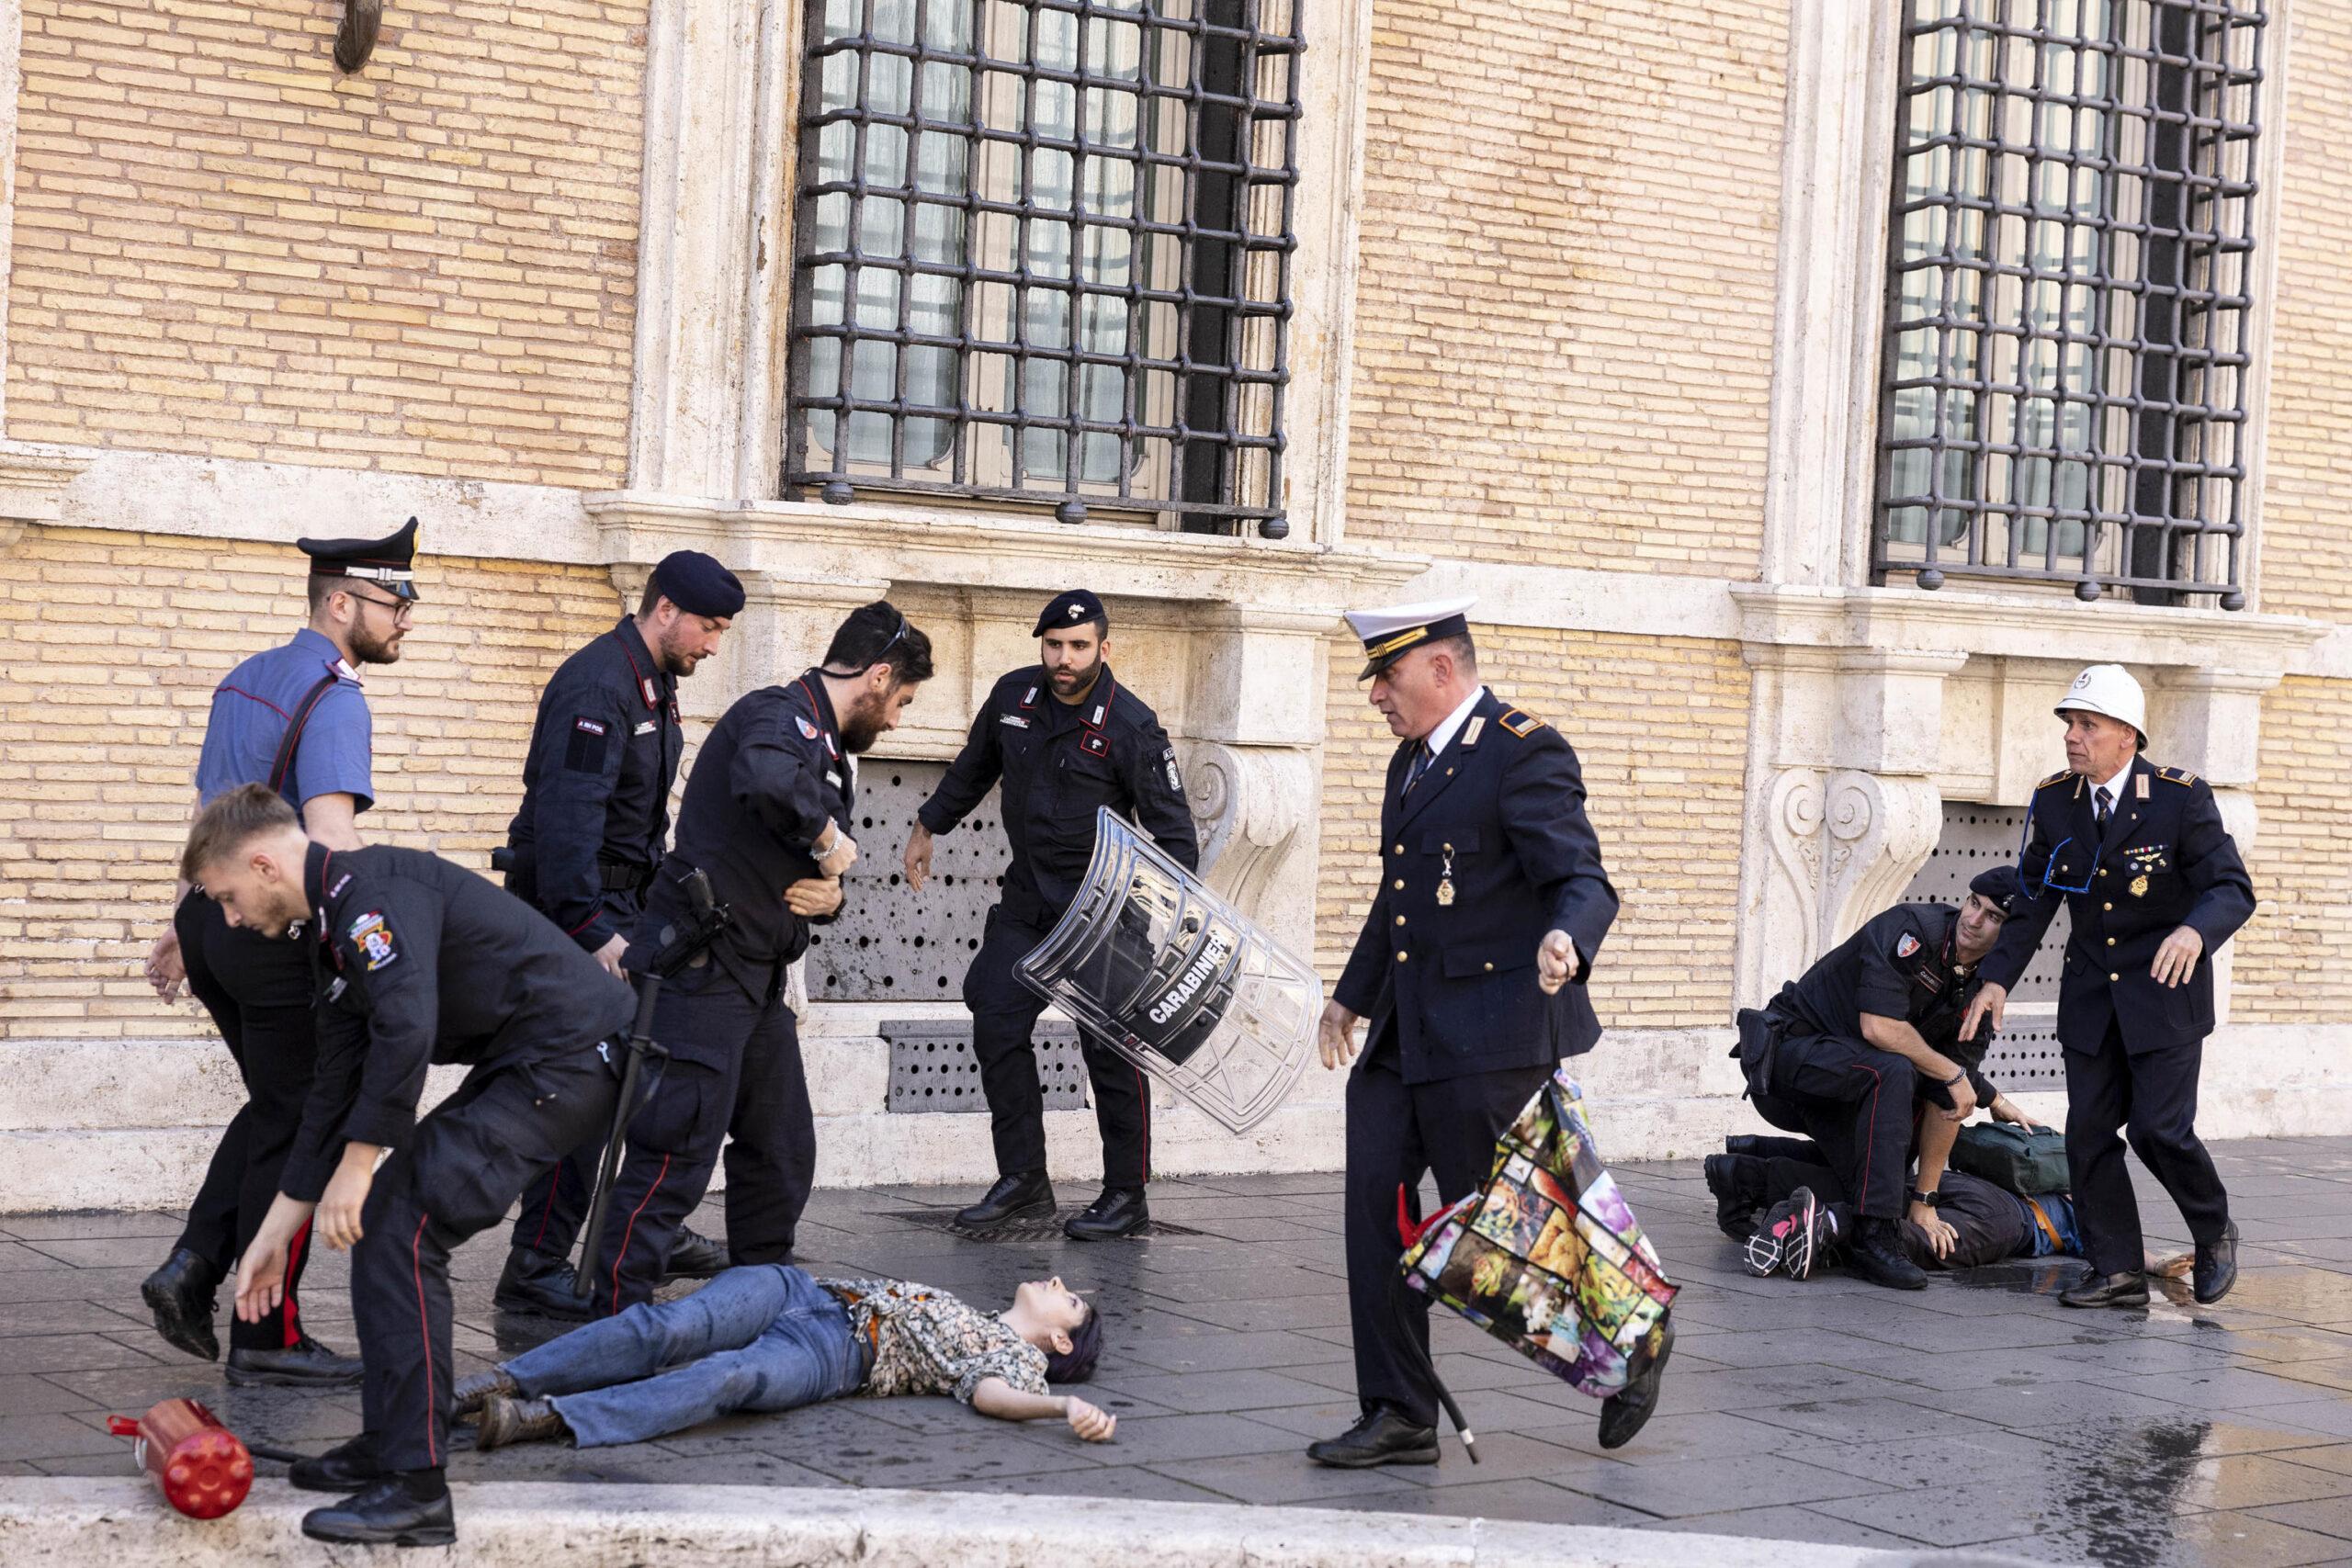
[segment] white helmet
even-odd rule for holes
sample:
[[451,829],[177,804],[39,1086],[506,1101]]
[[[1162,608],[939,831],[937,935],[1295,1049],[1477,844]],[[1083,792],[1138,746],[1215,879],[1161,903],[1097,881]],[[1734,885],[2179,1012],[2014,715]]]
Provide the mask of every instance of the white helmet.
[[2052,709],[2061,716],[2072,709],[2102,715],[2128,724],[2138,733],[2143,746],[2147,740],[2144,695],[2139,682],[2120,664],[2101,664],[2086,668],[2075,678],[2067,694]]

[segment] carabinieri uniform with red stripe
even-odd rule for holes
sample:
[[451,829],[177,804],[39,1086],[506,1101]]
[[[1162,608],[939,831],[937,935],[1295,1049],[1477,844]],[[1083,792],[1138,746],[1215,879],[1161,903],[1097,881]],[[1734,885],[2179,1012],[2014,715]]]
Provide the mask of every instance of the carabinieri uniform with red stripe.
[[[314,920],[295,936],[308,950],[318,994],[319,1067],[280,1189],[295,1200],[318,1201],[349,1140],[392,1149],[370,1187],[351,1271],[355,1318],[367,1370],[363,1389],[366,1440],[382,1469],[436,1470],[446,1464],[452,1370],[448,1255],[467,1238],[500,1222],[534,1174],[609,1125],[619,1075],[601,1043],[625,1032],[634,1012],[633,992],[537,913],[474,873],[424,852],[382,846],[336,852],[313,844],[304,874]],[[469,1065],[460,1089],[420,1121],[416,1115],[429,1064]]]
[[790,911],[783,893],[796,882],[822,876],[810,850],[831,820],[851,831],[855,779],[820,672],[812,669],[791,682],[753,691],[736,701],[706,737],[682,799],[674,848],[652,886],[626,964],[660,946],[659,932],[688,913],[683,879],[700,869],[733,919],[707,954],[663,982],[654,1014],[653,1037],[671,1054],[658,1087],[630,1124],[603,1240],[592,1303],[600,1316],[648,1299],[660,1281],[675,1236],[704,1195],[725,1143],[729,1256],[737,1264],[787,1261],[813,1178],[815,1131],[793,1015],[782,1000],[786,967],[808,948],[809,920]]

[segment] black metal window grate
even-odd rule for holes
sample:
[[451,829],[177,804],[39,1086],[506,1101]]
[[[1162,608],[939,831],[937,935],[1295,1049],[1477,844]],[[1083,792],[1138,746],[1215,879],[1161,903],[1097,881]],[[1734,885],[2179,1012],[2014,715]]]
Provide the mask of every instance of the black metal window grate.
[[2072,583],[2085,601],[2119,587],[2142,602],[2179,603],[2211,594],[2225,610],[2242,608],[2246,406],[2264,7],[2245,0],[1905,0],[1892,213],[1874,570],[1879,581],[1905,572],[1930,590],[1953,575]]
[[1285,536],[1282,470],[1300,92],[1297,0],[810,0],[802,115],[786,486],[844,503],[865,489],[1049,503],[1069,523],[1101,509],[1196,531]]

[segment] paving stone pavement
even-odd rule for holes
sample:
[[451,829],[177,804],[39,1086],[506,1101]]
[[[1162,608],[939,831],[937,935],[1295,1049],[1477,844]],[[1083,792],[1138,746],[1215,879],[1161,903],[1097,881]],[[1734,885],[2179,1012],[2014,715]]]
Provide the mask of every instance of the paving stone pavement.
[[[2218,1308],[2168,1301],[2145,1313],[2070,1313],[2052,1299],[2075,1264],[2008,1264],[1898,1294],[1834,1275],[1802,1283],[1742,1275],[1692,1161],[1614,1168],[1684,1293],[1661,1412],[1634,1446],[1605,1455],[1593,1439],[1598,1406],[1459,1323],[1441,1322],[1440,1362],[1480,1437],[1486,1462],[1472,1467],[1450,1438],[1440,1467],[1337,1472],[1306,1462],[1303,1442],[1343,1428],[1354,1416],[1336,1175],[1191,1179],[1155,1185],[1153,1213],[1173,1229],[1118,1244],[967,1240],[939,1228],[940,1213],[969,1192],[901,1188],[819,1193],[802,1235],[809,1268],[913,1277],[985,1303],[1007,1299],[1018,1280],[1056,1273],[1101,1293],[1107,1339],[1092,1397],[1122,1417],[1115,1445],[1081,1445],[1059,1427],[1005,1427],[941,1399],[846,1402],[780,1416],[738,1417],[655,1444],[582,1452],[546,1444],[456,1459],[458,1479],[881,1485],[1374,1509],[1886,1546],[1971,1547],[2054,1562],[2254,1567],[2352,1561],[2352,1138],[2216,1145],[2245,1240],[2241,1284]],[[316,1450],[357,1432],[357,1397],[233,1390],[153,1335],[136,1291],[177,1227],[168,1213],[0,1217],[0,1474],[125,1474],[130,1459],[103,1422],[171,1394],[198,1396],[248,1438]],[[536,1343],[556,1325],[492,1312],[503,1232],[469,1245],[456,1258],[460,1371]],[[353,1346],[342,1258],[322,1252],[310,1275],[306,1320],[331,1345]],[[2137,1168],[2151,1245],[2186,1244],[2177,1216]],[[714,1200],[695,1223],[723,1235],[723,1203]]]

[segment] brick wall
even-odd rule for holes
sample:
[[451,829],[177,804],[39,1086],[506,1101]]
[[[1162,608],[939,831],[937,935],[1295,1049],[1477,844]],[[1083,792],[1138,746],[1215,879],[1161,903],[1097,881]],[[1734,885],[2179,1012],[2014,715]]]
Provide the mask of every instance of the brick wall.
[[1351,536],[1477,559],[1754,575],[1760,534],[1785,90],[1786,8],[1719,0],[1662,7],[1626,0],[1472,7],[1452,0],[1383,0],[1373,30],[1349,475]]
[[381,42],[363,73],[339,78],[328,49],[342,7],[311,0],[25,0],[7,384],[8,435],[29,439],[589,487],[621,483],[630,367],[642,127],[643,0],[411,0],[388,7]]
[[2293,48],[2283,125],[2285,167],[2279,198],[2276,314],[2271,346],[2265,486],[2262,506],[2260,608],[2335,621],[2352,619],[2352,534],[2345,527],[2343,476],[2352,466],[2352,207],[2342,198],[2343,173],[2352,154],[2352,12],[2342,7],[2302,4],[2292,10]]
[[2290,677],[2264,700],[2257,802],[2259,824],[2249,864],[2260,902],[2257,914],[2235,941],[2233,1022],[2341,1024],[2352,1014],[2352,818],[2345,805],[2344,739],[2352,733],[2352,682]]
[[[193,795],[193,772],[214,685],[244,656],[290,637],[304,615],[302,571],[292,551],[146,536],[34,528],[8,552],[0,581],[0,706],[8,714],[0,774],[0,1036],[157,1036],[198,1032],[195,1014],[160,1004],[139,977],[140,959],[164,920]],[[482,866],[519,801],[521,763],[540,686],[562,657],[616,616],[618,602],[604,570],[429,558],[419,565],[423,604],[397,664],[366,671],[374,719],[377,807],[360,818],[365,838],[441,852]]]
[[[1605,1026],[1623,1028],[1726,1024],[1730,1016],[1749,680],[1735,645],[1689,639],[1477,627],[1484,678],[1498,695],[1559,728],[1578,754],[1591,818],[1623,905],[1593,980],[1593,1000]],[[1334,649],[1321,816],[1321,880],[1317,916],[1317,966],[1328,981],[1337,976],[1353,943],[1376,882],[1380,793],[1395,742],[1353,677],[1362,665],[1359,644]]]

